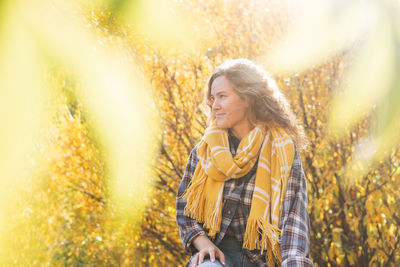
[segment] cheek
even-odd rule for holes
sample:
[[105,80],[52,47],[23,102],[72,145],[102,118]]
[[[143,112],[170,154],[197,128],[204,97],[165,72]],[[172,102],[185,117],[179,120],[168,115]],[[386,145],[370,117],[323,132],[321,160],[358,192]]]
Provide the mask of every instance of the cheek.
[[243,109],[241,108],[237,108],[230,111],[232,112],[220,120],[222,125],[223,123],[225,127],[230,127],[245,118],[245,113]]
[[239,106],[235,108],[234,108],[232,113],[231,113],[229,117],[233,119],[242,119],[246,117],[247,108],[243,106]]

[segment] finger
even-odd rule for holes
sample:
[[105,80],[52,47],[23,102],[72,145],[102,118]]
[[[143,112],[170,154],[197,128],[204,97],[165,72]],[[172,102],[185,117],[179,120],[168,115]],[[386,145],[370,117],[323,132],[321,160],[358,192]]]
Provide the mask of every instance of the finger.
[[214,262],[215,260],[215,249],[214,248],[210,248],[209,250],[209,254],[211,262]]
[[223,266],[224,264],[225,266],[225,258],[224,253],[220,250],[218,250],[216,255],[219,259]]
[[204,255],[205,256],[207,252],[203,251],[200,251],[199,253],[199,257],[198,264],[199,264],[203,263],[204,259]]
[[198,262],[198,257],[199,253],[196,253],[192,259],[191,262],[191,266],[193,267],[197,266]]

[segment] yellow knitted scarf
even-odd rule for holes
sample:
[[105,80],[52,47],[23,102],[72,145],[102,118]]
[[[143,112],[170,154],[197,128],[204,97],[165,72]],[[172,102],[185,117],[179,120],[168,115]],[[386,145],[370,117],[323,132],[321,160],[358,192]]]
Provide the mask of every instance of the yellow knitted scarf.
[[182,198],[187,199],[185,214],[199,222],[204,223],[204,227],[209,229],[209,236],[213,238],[220,229],[224,182],[229,179],[242,177],[250,171],[258,159],[255,184],[250,212],[247,223],[243,246],[243,248],[251,250],[260,249],[262,254],[265,249],[268,266],[272,266],[276,263],[281,263],[280,240],[280,233],[279,224],[284,197],[294,155],[294,145],[289,135],[281,128],[267,128],[259,124],[241,140],[237,150],[237,154],[233,158],[229,148],[228,131],[217,127],[215,120],[206,130],[204,135],[198,145],[197,152],[199,161],[190,184]]

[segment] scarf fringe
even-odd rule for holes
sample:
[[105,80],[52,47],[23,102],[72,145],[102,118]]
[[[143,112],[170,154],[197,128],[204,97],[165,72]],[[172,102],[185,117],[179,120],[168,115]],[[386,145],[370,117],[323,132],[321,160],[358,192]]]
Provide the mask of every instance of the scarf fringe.
[[269,267],[273,267],[276,263],[281,264],[281,259],[280,242],[279,237],[282,231],[277,227],[266,221],[260,218],[249,217],[247,223],[246,230],[244,238],[243,247],[247,249],[252,250],[256,249],[261,250],[261,254],[266,250],[266,260]]
[[209,229],[208,236],[213,237],[215,237],[216,234],[220,232],[221,216],[220,217],[222,205],[218,205],[216,201],[208,199],[204,199],[205,200],[199,202],[203,205],[200,205],[198,211],[203,211],[198,213],[202,215],[204,215],[198,220],[204,223],[204,227],[208,229]]
[[185,215],[194,218],[198,212],[198,208],[200,199],[203,194],[202,194],[205,184],[202,179],[198,179],[196,183],[193,179],[189,184],[187,189],[184,193],[180,198],[185,199],[187,199],[187,204],[185,210]]
[[220,232],[220,227],[222,216],[220,216],[222,207],[222,198],[223,190],[220,190],[219,194],[217,199],[211,199],[206,196],[206,194],[202,194],[204,187],[204,183],[199,181],[199,182],[190,184],[188,190],[183,194],[181,198],[185,199],[186,198],[188,199],[185,211],[185,215],[190,217],[194,219],[198,222],[204,223],[205,228],[209,229],[208,236],[213,237]]

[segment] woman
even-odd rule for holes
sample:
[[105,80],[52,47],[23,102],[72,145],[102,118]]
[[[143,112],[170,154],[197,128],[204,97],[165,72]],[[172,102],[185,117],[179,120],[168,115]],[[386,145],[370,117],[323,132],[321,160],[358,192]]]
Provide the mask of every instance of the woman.
[[303,132],[289,106],[287,101],[265,70],[246,59],[226,60],[216,69],[209,80],[206,96],[206,103],[211,110],[205,134],[190,154],[183,178],[178,190],[177,207],[177,222],[184,248],[193,255],[187,265],[203,267],[275,266],[275,264],[286,266],[312,266],[312,262],[307,258],[309,251],[309,220],[307,210],[307,196],[306,183],[298,150],[306,149],[306,141]]

